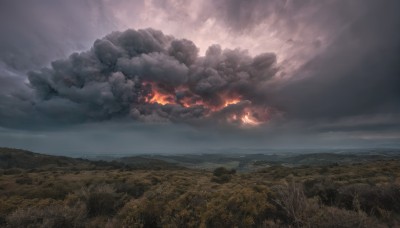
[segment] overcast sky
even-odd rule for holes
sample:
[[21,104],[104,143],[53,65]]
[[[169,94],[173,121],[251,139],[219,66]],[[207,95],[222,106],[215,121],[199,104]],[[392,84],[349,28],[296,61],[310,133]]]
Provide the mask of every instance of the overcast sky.
[[183,0],[35,0],[31,1],[2,0],[0,6],[0,146],[23,148],[45,153],[68,154],[174,153],[224,151],[237,148],[353,148],[400,147],[400,9],[400,2],[396,0],[355,0],[351,1],[331,0],[218,0],[187,1]]

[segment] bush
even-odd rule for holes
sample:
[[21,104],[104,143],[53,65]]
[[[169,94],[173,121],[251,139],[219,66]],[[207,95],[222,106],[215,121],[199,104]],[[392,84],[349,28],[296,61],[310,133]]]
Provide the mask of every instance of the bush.
[[29,191],[24,192],[24,197],[32,199],[37,198],[44,199],[48,198],[60,200],[63,200],[71,190],[70,186],[64,183],[54,182],[56,183],[52,182],[48,184],[46,185],[48,186],[43,186],[31,188]]
[[302,185],[293,182],[287,185],[275,186],[272,188],[275,193],[275,199],[272,200],[275,204],[279,210],[278,215],[285,223],[292,224],[297,227],[309,225],[307,220],[319,210],[319,206],[315,200],[307,199],[304,193]]
[[22,184],[31,185],[33,182],[32,178],[31,178],[28,176],[25,176],[18,178],[14,181],[18,184]]
[[320,178],[312,180],[308,180],[304,182],[304,190],[307,197],[313,197],[318,196],[320,200],[323,204],[331,206],[336,204],[338,196],[338,186],[334,184],[332,180],[329,178]]
[[375,221],[367,217],[366,213],[346,210],[334,207],[322,207],[318,212],[312,216],[309,220],[310,227],[316,227],[314,228],[323,227],[330,228],[330,227],[334,228],[339,227],[345,228],[362,227],[382,227]]
[[367,184],[354,184],[352,185],[346,186],[339,189],[338,204],[339,207],[343,207],[349,209],[357,209],[354,204],[354,200],[357,200],[358,204],[357,206],[364,211],[369,214],[373,215],[382,216],[380,212],[389,211],[400,212],[400,187],[394,184],[385,186],[371,186]]
[[166,203],[159,200],[155,200],[153,201],[146,198],[141,198],[139,199],[133,200],[126,205],[122,211],[122,218],[124,227],[162,227],[162,221],[161,221]]
[[[369,218],[366,213],[359,211],[355,211],[347,210],[335,207],[328,207],[320,204],[314,199],[308,199],[304,193],[303,188],[300,184],[293,183],[281,186],[277,186],[274,188],[276,195],[276,200],[274,200],[276,204],[281,211],[281,215],[282,221],[288,225],[292,225],[296,227],[341,227],[345,228],[358,227],[380,227],[376,220]],[[355,204],[354,200],[352,203]]]
[[222,193],[217,193],[208,199],[206,211],[204,216],[206,227],[258,227],[266,218],[269,211],[274,210],[273,206],[268,203],[268,189],[266,188],[256,191],[252,188],[239,186],[236,188],[231,189]]
[[22,171],[24,170],[15,168],[11,168],[9,169],[5,169],[3,172],[4,175],[11,175],[20,174],[24,172]]
[[22,227],[52,227],[63,228],[76,227],[74,228],[84,227],[85,211],[83,205],[77,205],[73,208],[67,207],[60,205],[53,205],[42,208],[32,207],[24,209],[19,209],[17,210],[7,217],[7,221],[8,227],[13,227],[17,228]]
[[135,183],[120,183],[116,184],[116,192],[121,193],[126,193],[134,197],[134,198],[138,198],[142,196],[150,187],[148,184],[147,184],[139,182]]
[[236,170],[235,169],[231,169],[229,170],[224,167],[220,167],[216,168],[213,172],[213,175],[217,177],[223,176],[224,175],[228,175],[235,174],[236,172]]
[[236,173],[236,171],[235,169],[231,169],[229,170],[224,167],[218,167],[220,168],[216,168],[213,172],[213,176],[214,175],[211,180],[213,182],[215,182],[221,184],[226,183],[230,181],[232,177],[232,175]]
[[2,216],[0,214],[0,227],[2,227],[6,225],[6,219]]
[[211,178],[211,181],[214,182],[221,184],[229,182],[231,179],[232,178],[231,175],[225,174],[220,176],[215,177],[215,176]]
[[85,203],[87,211],[88,217],[105,216],[109,217],[113,216],[122,205],[123,204],[121,195],[117,194],[115,190],[112,186],[108,185],[95,185],[87,188],[83,188],[78,194],[78,198]]

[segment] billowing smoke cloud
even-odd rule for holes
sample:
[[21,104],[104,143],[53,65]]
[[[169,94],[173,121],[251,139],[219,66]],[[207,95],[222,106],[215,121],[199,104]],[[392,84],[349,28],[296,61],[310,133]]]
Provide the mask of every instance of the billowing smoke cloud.
[[265,104],[266,97],[265,84],[278,72],[275,53],[264,53],[251,58],[246,51],[238,49],[233,50],[227,49],[223,50],[219,45],[210,46],[204,56],[199,56],[197,47],[193,42],[185,39],[176,39],[154,29],[136,30],[130,29],[124,32],[114,32],[101,39],[96,40],[89,51],[73,54],[68,58],[52,62],[51,67],[29,73],[29,81],[38,98],[34,103],[35,109],[56,119],[63,119],[62,110],[69,113],[68,118],[78,121],[106,120],[127,117],[135,120],[149,122],[177,122],[202,123],[208,121],[238,125],[257,125],[267,121],[271,117],[272,108]]

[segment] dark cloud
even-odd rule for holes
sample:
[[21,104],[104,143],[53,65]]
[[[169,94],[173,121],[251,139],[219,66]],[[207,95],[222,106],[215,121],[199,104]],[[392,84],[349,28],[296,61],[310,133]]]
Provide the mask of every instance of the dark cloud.
[[[260,122],[265,121],[266,115],[261,113],[268,105],[262,100],[266,95],[262,89],[263,82],[267,81],[273,77],[277,71],[276,64],[276,56],[271,53],[262,54],[252,58],[244,51],[238,49],[232,50],[227,49],[223,50],[217,45],[210,47],[205,57],[199,57],[197,48],[194,43],[188,40],[181,40],[165,35],[160,31],[149,29],[143,30],[128,30],[124,32],[114,32],[101,39],[95,41],[93,46],[89,51],[73,54],[67,59],[58,60],[51,63],[51,67],[29,73],[29,83],[38,96],[31,101],[37,114],[64,121],[68,119],[80,122],[106,120],[129,117],[134,120],[150,122],[187,122],[203,120],[209,121],[218,117],[218,121],[224,121],[232,115],[237,115],[238,120],[233,122],[241,123],[240,116],[246,114]],[[232,104],[240,101],[244,101],[245,106]],[[68,113],[67,118],[60,113]],[[159,95],[163,100],[157,100]],[[237,108],[231,109],[231,105]]]

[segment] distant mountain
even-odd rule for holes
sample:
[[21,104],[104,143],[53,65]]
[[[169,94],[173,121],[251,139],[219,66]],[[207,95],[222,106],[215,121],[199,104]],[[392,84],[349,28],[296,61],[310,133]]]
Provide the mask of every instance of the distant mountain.
[[153,155],[149,156],[143,155],[142,158],[151,158],[181,165],[182,166],[190,168],[205,169],[211,170],[217,167],[222,166],[228,168],[233,168],[239,171],[249,171],[258,169],[264,166],[277,165],[294,166],[311,165],[315,166],[324,165],[347,164],[372,161],[398,159],[400,158],[400,149],[383,149],[345,149],[332,152],[323,151],[319,152],[312,151],[294,151],[291,153],[287,151],[279,153],[267,154],[260,153],[252,154],[223,153],[217,154],[192,154],[170,155]]
[[160,160],[151,158],[137,157],[132,157],[116,158],[110,161],[96,160],[91,160],[61,156],[47,155],[19,149],[7,148],[0,148],[0,169],[9,169],[13,168],[26,169],[76,169],[80,170],[85,169],[105,169],[112,168],[119,169],[117,168],[126,169],[144,169],[148,170],[159,169],[181,169],[183,168],[175,164]]
[[91,162],[87,160],[81,159],[71,158],[63,156],[57,156],[41,154],[25,150],[9,148],[0,148],[0,168],[3,169],[13,168],[30,169],[48,168],[63,167],[70,167],[82,168],[91,166]]
[[306,153],[300,154],[296,153],[256,154],[237,154],[233,153],[215,154],[195,154],[173,155],[146,155],[122,157],[99,157],[96,159],[87,159],[48,155],[18,149],[4,148],[0,148],[0,169],[18,168],[23,169],[75,169],[79,170],[88,169],[125,169],[156,170],[172,170],[188,168],[203,169],[207,169],[211,170],[221,166],[228,168],[233,168],[239,171],[247,171],[259,169],[264,166],[277,165],[295,166],[312,165],[346,164],[371,161],[396,159],[400,159],[400,151],[396,149],[345,150],[334,153],[330,152],[320,153]]
[[152,167],[152,169],[185,169],[181,166],[177,165],[177,162],[171,162],[165,161],[161,159],[152,158],[141,156],[131,156],[129,157],[124,157],[115,159],[114,162],[119,162],[129,166],[138,168],[139,169],[145,169],[149,167]]

